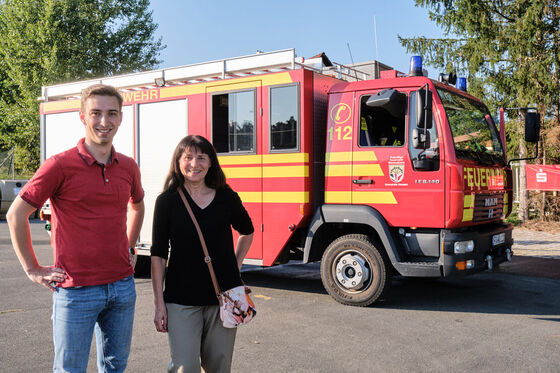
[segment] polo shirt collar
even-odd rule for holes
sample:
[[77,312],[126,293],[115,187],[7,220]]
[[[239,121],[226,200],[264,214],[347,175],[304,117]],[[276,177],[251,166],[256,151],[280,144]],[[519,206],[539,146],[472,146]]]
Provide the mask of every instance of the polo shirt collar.
[[[81,138],[83,139],[80,139],[77,145],[78,152],[81,157],[86,163],[89,167],[95,163],[99,163],[96,160],[90,153],[85,146],[85,138]],[[111,158],[109,164],[113,164],[116,160],[117,163],[119,160],[118,156],[113,146],[112,145],[111,150]]]

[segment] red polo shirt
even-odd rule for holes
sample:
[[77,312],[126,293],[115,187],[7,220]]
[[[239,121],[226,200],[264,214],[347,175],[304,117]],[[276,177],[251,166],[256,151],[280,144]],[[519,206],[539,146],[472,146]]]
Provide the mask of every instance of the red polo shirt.
[[51,242],[54,252],[54,265],[66,271],[68,279],[59,286],[65,287],[98,285],[110,283],[123,279],[133,273],[133,267],[129,264],[128,241],[126,232],[127,212],[127,205],[129,201],[136,203],[143,199],[144,194],[141,184],[139,168],[133,159],[117,152],[113,148],[110,162],[106,165],[99,164],[84,146],[84,139],[81,139],[76,147],[47,159],[19,194],[22,199],[36,208],[41,208],[45,201],[50,197],[52,213],[52,233]]

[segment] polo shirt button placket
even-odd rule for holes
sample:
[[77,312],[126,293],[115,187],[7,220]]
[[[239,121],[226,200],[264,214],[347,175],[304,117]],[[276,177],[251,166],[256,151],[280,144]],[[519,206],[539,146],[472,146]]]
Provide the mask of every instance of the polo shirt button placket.
[[109,178],[107,176],[107,167],[105,166],[104,165],[103,172],[104,170],[103,174],[105,178],[104,180],[106,184],[107,183],[109,182]]

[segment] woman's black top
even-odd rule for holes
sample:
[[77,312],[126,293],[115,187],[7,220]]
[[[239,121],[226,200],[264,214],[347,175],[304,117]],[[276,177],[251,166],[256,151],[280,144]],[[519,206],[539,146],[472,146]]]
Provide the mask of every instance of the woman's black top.
[[[213,305],[218,303],[207,265],[204,261],[204,255],[198,234],[177,190],[168,190],[159,195],[155,204],[153,223],[151,255],[167,259],[169,253],[169,259],[164,288],[164,302],[193,306]],[[226,290],[242,284],[235,254],[231,226],[242,235],[252,234],[254,230],[251,220],[237,193],[228,187],[217,190],[214,199],[206,208],[202,209],[195,203],[183,187],[181,187],[201,228],[221,291]]]

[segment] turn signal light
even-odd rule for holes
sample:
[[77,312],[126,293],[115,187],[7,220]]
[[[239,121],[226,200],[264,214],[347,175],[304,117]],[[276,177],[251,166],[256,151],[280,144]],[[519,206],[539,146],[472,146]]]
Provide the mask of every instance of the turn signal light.
[[466,261],[458,261],[460,262],[456,262],[456,264],[455,264],[457,269],[460,270],[465,270],[466,268]]

